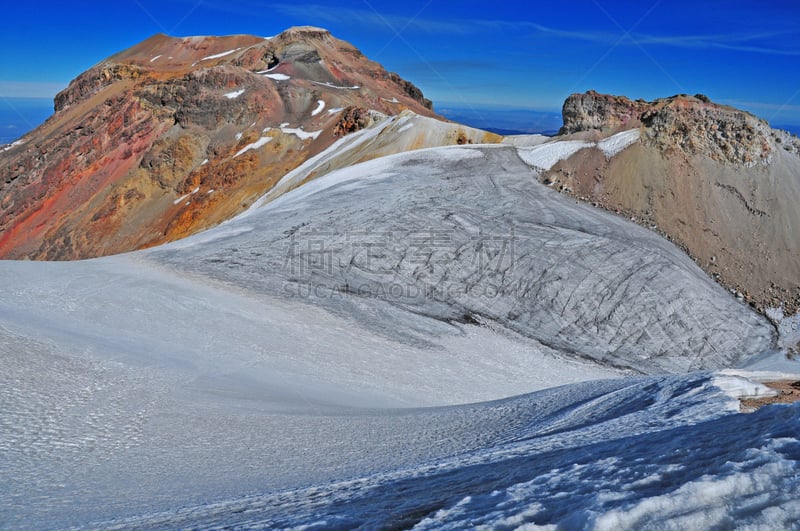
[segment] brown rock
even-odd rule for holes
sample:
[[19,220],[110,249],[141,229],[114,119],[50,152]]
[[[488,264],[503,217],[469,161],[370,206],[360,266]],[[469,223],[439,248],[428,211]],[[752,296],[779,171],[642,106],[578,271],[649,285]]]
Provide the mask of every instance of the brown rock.
[[726,287],[743,294],[743,300],[759,309],[782,306],[788,315],[800,310],[800,213],[796,206],[800,202],[800,159],[789,134],[770,129],[767,123],[746,112],[713,103],[706,97],[679,95],[650,102],[634,101],[620,97],[592,93],[570,96],[564,106],[565,129],[589,140],[597,140],[620,130],[639,128],[642,140],[610,159],[597,149],[581,150],[543,174],[542,179],[560,190],[576,195],[656,230],[681,247],[714,278]]
[[343,110],[339,119],[333,129],[333,135],[338,138],[362,129],[366,127],[372,123],[372,117],[368,110],[360,107],[350,106]]
[[[79,76],[55,98],[55,115],[0,156],[0,258],[78,259],[128,251],[186,236],[229,218],[266,192],[280,177],[330,145],[338,137],[370,124],[370,109],[390,116],[407,109],[425,116],[436,116],[418,88],[363,56],[357,49],[317,27],[292,28],[271,39],[249,36],[175,38],[160,34],[105,60]],[[290,128],[322,133],[314,138],[303,138],[280,130],[285,122]],[[264,136],[271,139],[256,150],[240,151]],[[325,103],[326,111],[312,115],[320,99]],[[280,80],[263,76],[266,69],[281,76]],[[342,115],[326,112],[332,108],[348,108]]]

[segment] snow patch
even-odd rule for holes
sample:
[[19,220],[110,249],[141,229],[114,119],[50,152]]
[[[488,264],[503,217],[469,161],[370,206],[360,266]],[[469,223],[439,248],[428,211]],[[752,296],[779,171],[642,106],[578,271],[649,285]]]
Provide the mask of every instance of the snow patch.
[[773,397],[777,395],[776,391],[766,386],[747,377],[747,373],[742,372],[737,374],[724,371],[721,371],[714,374],[711,380],[711,385],[717,387],[726,395],[734,400],[728,404],[732,411],[739,411],[739,399],[746,398]]
[[640,133],[639,129],[632,129],[618,133],[598,142],[597,147],[604,153],[607,158],[610,158],[616,155],[634,143],[638,141],[640,137]]
[[241,140],[242,136],[243,138],[243,134],[242,132],[238,132],[235,136],[236,141]]
[[200,166],[206,165],[209,161],[209,159],[205,158],[207,159],[205,159],[201,162]]
[[264,74],[264,77],[266,77],[274,80],[283,81],[291,79],[290,76],[280,73],[276,73],[274,74]]
[[319,85],[324,86],[335,89],[342,90],[357,90],[361,87],[357,85],[351,86],[338,86],[333,84],[329,82],[324,82],[310,81],[313,83]]
[[316,108],[311,112],[311,116],[315,116],[317,115],[324,110],[325,106],[325,102],[322,100],[318,100],[318,104]]
[[292,134],[296,136],[302,140],[312,139],[316,139],[320,135],[322,131],[307,132],[302,129],[296,128],[290,128],[282,126],[280,129],[283,133],[288,134]]
[[507,143],[515,146],[521,158],[528,164],[542,170],[550,170],[557,162],[568,158],[581,149],[592,147],[596,147],[602,151],[607,158],[611,158],[639,140],[641,134],[637,128],[613,135],[597,143],[584,141],[560,141],[539,143],[547,138],[539,135],[525,136],[508,139]]
[[233,99],[237,98],[243,94],[246,90],[247,89],[241,89],[239,90],[223,94],[225,95],[223,96],[229,99]]
[[21,145],[25,143],[25,141],[23,140],[17,140],[8,145],[3,148],[3,151],[7,151],[13,148]]
[[220,58],[225,57],[238,51],[242,49],[241,48],[238,48],[224,52],[208,56],[201,59],[197,62],[201,62],[203,61],[216,59]]
[[332,108],[328,110],[328,114],[335,114],[340,112],[343,111],[343,108],[339,107],[335,107],[337,108]]
[[571,156],[578,151],[585,148],[594,146],[594,143],[582,141],[557,141],[536,146],[531,148],[525,147],[516,148],[520,157],[526,164],[542,170],[548,170],[558,162]]
[[173,201],[173,205],[177,205],[187,199],[190,195],[191,194],[184,194],[184,195],[180,197]]
[[257,140],[247,145],[241,149],[235,154],[233,158],[235,158],[250,150],[258,149],[262,147],[271,141],[273,137],[262,137]]
[[159,59],[159,58],[163,56],[160,54],[161,55],[156,55],[156,56],[150,59],[150,61],[151,63]]

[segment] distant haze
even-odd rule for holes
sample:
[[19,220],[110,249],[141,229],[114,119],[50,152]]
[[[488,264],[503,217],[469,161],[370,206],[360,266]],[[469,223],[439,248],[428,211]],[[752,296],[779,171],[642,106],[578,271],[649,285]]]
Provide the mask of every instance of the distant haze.
[[684,0],[665,2],[599,2],[592,0],[565,2],[493,3],[489,10],[484,2],[445,0],[418,3],[351,0],[318,0],[308,3],[243,0],[236,2],[177,0],[171,2],[140,0],[132,2],[79,2],[67,9],[43,9],[41,2],[6,2],[3,7],[4,20],[10,21],[0,33],[0,48],[11,52],[0,54],[0,97],[27,97],[51,94],[94,64],[159,32],[176,36],[246,34],[272,36],[294,25],[321,26],[358,47],[364,54],[418,86],[433,102],[460,102],[462,107],[498,104],[510,107],[536,109],[558,108],[569,94],[589,90],[650,100],[679,93],[708,95],[712,100],[754,112],[773,123],[800,124],[800,68],[800,12],[795,1],[756,2],[741,0],[703,3]]
[[[510,109],[497,107],[468,107],[435,102],[434,110],[446,118],[455,122],[504,135],[517,134],[542,134],[551,136],[557,133],[562,124],[561,114],[559,110]],[[0,144],[9,144],[40,125],[53,114],[53,104],[50,98],[0,98]],[[776,128],[788,131],[796,135],[800,135],[800,126],[788,124],[771,124]]]
[[41,125],[47,118],[53,114],[53,103],[51,99],[41,98],[0,98],[0,144],[10,143],[19,138],[29,131]]
[[441,115],[453,121],[481,129],[492,131],[502,135],[519,134],[535,134],[556,135],[562,124],[561,111],[541,111],[526,109],[512,109],[485,107],[463,107],[446,105],[434,106],[435,111]]

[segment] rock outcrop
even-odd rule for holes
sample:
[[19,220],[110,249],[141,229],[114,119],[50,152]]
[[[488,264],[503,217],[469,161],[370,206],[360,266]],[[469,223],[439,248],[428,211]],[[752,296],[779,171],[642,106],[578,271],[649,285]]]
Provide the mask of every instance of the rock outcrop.
[[639,125],[640,116],[648,109],[648,104],[643,100],[634,101],[624,96],[618,96],[601,94],[591,90],[585,93],[573,94],[566,99],[562,109],[563,125],[559,132],[560,135],[568,134],[595,129],[608,131],[621,128]]
[[[179,38],[158,35],[105,60],[80,75],[54,99],[56,113],[46,123],[0,153],[0,258],[79,259],[129,251],[177,239],[214,225],[242,211],[288,172],[332,144],[338,137],[368,125],[371,116],[396,115],[405,110],[436,118],[420,89],[365,57],[360,51],[319,28],[303,27],[290,29],[271,39],[247,35]],[[430,147],[422,140],[417,147]]]
[[374,114],[371,114],[369,110],[360,107],[350,106],[343,110],[338,121],[334,127],[333,132],[334,136],[341,137],[364,128],[371,124],[375,118]]
[[[690,96],[682,94],[649,102],[642,100],[633,101],[623,96],[605,95],[590,91],[583,94],[573,94],[565,101],[562,112],[564,124],[560,131],[561,135],[593,130],[609,133],[643,125],[643,136],[646,143],[664,151],[675,150],[692,155],[703,155],[719,161],[741,164],[767,163],[773,151],[773,139],[777,137],[767,122],[751,114],[732,107],[716,104],[701,94]],[[794,146],[790,140],[786,145]]]
[[617,154],[608,155],[599,149],[584,149],[553,167],[541,177],[556,188],[623,215],[663,234],[686,250],[707,273],[759,309],[782,307],[788,315],[800,309],[800,212],[795,206],[800,200],[800,140],[784,132],[771,129],[766,122],[746,112],[711,102],[707,97],[679,95],[650,102],[593,93],[571,95],[564,105],[564,133],[576,138],[596,141],[621,131],[638,129],[639,141]]

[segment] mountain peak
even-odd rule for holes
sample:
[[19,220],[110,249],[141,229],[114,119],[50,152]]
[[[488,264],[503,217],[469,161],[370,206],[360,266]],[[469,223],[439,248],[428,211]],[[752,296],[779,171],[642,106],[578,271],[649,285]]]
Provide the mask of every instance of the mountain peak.
[[645,142],[665,150],[676,149],[691,155],[704,155],[715,160],[736,164],[752,165],[758,163],[768,163],[775,148],[774,133],[767,122],[745,111],[712,102],[708,97],[702,94],[691,95],[681,94],[648,102],[644,100],[632,100],[624,96],[607,95],[591,90],[585,93],[570,95],[562,107],[563,123],[560,134],[568,134],[593,130],[612,132],[638,127],[643,127],[642,135]]
[[285,30],[278,35],[280,37],[290,38],[294,37],[321,38],[330,37],[331,35],[330,31],[324,28],[305,25],[307,26],[297,26],[291,27]]
[[[49,121],[3,153],[0,170],[0,258],[75,259],[124,252],[184,237],[225,220],[245,209],[288,172],[332,145],[340,136],[364,127],[370,111],[393,117],[406,109],[422,116],[437,118],[419,88],[364,56],[358,49],[321,28],[305,26],[290,28],[272,38],[244,35],[177,37],[157,34],[100,62],[76,78],[54,99],[56,113]],[[427,139],[420,127],[418,148],[452,141]]]

